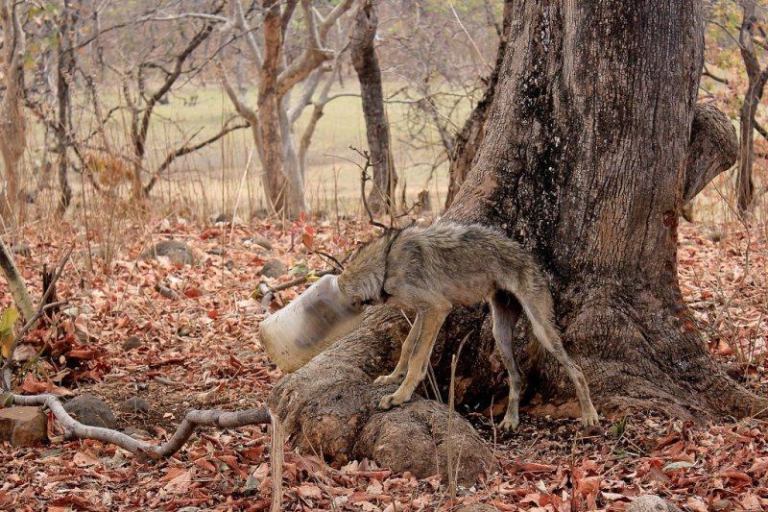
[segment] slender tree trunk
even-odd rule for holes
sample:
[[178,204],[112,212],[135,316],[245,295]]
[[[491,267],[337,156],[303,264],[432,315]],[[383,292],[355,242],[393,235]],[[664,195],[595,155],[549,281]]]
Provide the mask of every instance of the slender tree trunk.
[[368,198],[368,203],[373,212],[392,211],[394,207],[397,175],[392,155],[390,129],[384,103],[381,72],[374,43],[378,22],[375,0],[365,0],[360,5],[356,13],[354,25],[350,39],[352,61],[360,82],[363,110],[366,124],[367,138],[373,170],[373,187]]
[[72,47],[72,38],[71,31],[76,20],[76,16],[69,0],[65,0],[63,6],[59,28],[59,37],[57,71],[57,90],[58,118],[56,134],[58,141],[57,149],[58,157],[58,176],[61,196],[58,211],[61,216],[65,213],[71,201],[72,193],[68,178],[68,169],[69,165],[68,150],[70,135],[70,83],[72,79],[75,67],[75,58]]
[[24,202],[21,191],[20,174],[20,162],[26,146],[26,122],[23,110],[24,78],[23,69],[26,45],[24,32],[20,21],[15,3],[8,0],[3,0],[0,10],[4,39],[3,56],[6,89],[0,105],[0,151],[2,155],[4,167],[5,191],[0,186],[0,214],[6,222],[15,223],[21,221]]
[[[701,3],[695,0],[662,1],[658,0],[574,2],[519,1],[512,6],[510,35],[485,127],[486,133],[473,167],[444,218],[461,223],[476,222],[498,226],[531,251],[550,275],[557,316],[567,350],[582,367],[601,413],[651,407],[688,418],[725,414],[741,416],[767,410],[768,402],[732,382],[711,360],[681,296],[676,275],[676,222],[683,199],[704,181],[697,174],[723,172],[733,161],[736,139],[724,116],[708,116],[697,124],[695,102],[703,57],[703,16]],[[407,326],[400,313],[381,308],[373,311],[358,329],[276,385],[269,402],[300,446],[308,446],[332,460],[370,457],[397,470],[409,469],[422,476],[434,471],[452,437],[441,430],[445,407],[421,398],[386,413],[375,409],[378,398],[393,387],[372,386],[373,378],[392,369]],[[432,358],[439,385],[446,386],[452,355],[463,338],[469,336],[456,373],[456,403],[479,408],[505,393],[503,366],[494,354],[488,315],[479,307],[454,311],[443,328]],[[548,400],[574,399],[561,367],[530,342],[523,321],[515,329],[516,353],[524,377],[526,398],[538,393]],[[488,460],[471,431],[461,430],[467,479]]]
[[754,194],[754,185],[752,174],[754,159],[754,129],[755,115],[760,101],[756,95],[755,84],[750,81],[743,105],[740,110],[740,152],[738,164],[736,190],[737,194],[737,209],[741,216],[749,212]]
[[291,134],[286,131],[283,104],[283,94],[277,93],[278,77],[281,67],[283,38],[282,19],[279,2],[272,0],[264,0],[265,13],[264,18],[265,48],[264,63],[262,67],[262,78],[259,84],[258,111],[260,150],[263,169],[263,185],[272,210],[276,212],[283,212],[289,217],[294,217],[307,209],[304,196],[303,181],[296,158],[293,163],[285,160],[289,148],[284,139]]
[[768,68],[762,70],[755,50],[753,37],[757,21],[754,2],[744,2],[742,6],[743,10],[743,17],[739,35],[740,49],[748,79],[748,84],[740,112],[740,143],[736,190],[737,194],[737,207],[741,216],[747,214],[751,206],[754,194],[754,185],[752,175],[754,156],[754,133],[756,112],[763,95],[765,85],[768,80]]

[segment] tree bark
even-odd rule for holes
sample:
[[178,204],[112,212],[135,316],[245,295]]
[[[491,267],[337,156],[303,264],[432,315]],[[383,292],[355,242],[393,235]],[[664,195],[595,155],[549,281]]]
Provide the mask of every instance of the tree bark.
[[21,190],[19,162],[23,156],[26,145],[26,122],[23,110],[24,78],[25,34],[19,19],[16,2],[4,0],[0,8],[0,18],[4,35],[3,56],[5,80],[5,92],[0,105],[0,151],[2,155],[4,167],[5,189],[0,188],[0,216],[13,223],[20,220],[23,203]]
[[[229,1],[231,22],[227,24],[229,32],[236,28],[242,32],[251,58],[258,67],[258,100],[255,108],[250,108],[229,82],[222,70],[222,77],[226,92],[239,114],[245,118],[251,126],[263,169],[262,182],[271,213],[283,213],[290,217],[295,217],[308,209],[304,195],[304,168],[302,155],[296,151],[292,125],[299,117],[290,115],[287,105],[290,92],[296,85],[308,79],[327,61],[333,58],[334,52],[325,48],[329,31],[335,26],[341,16],[352,7],[353,0],[341,0],[323,18],[313,9],[311,0],[289,0],[285,2],[274,0],[261,0],[261,16],[263,36],[263,45],[257,42],[246,18],[245,11],[239,0]],[[284,43],[289,25],[298,4],[300,4],[307,41],[301,54],[290,62],[286,62]]]
[[755,2],[744,2],[742,6],[743,10],[743,18],[739,36],[740,50],[747,75],[748,83],[740,113],[740,139],[739,160],[736,189],[737,193],[737,207],[740,215],[744,215],[749,211],[754,195],[754,185],[752,177],[752,172],[754,156],[754,133],[756,112],[763,95],[765,85],[768,80],[768,68],[762,70],[755,51],[753,37],[757,19],[755,15]]
[[68,178],[68,169],[69,165],[68,150],[70,139],[70,82],[73,77],[75,66],[75,58],[72,46],[72,31],[76,22],[76,14],[69,1],[65,0],[63,6],[58,34],[57,85],[57,121],[56,126],[58,165],[58,177],[60,188],[60,201],[57,209],[58,215],[64,215],[71,201],[72,193]]
[[464,181],[472,168],[472,164],[486,133],[484,128],[490,106],[494,98],[500,70],[504,58],[511,21],[512,5],[512,0],[505,0],[504,12],[496,61],[493,71],[487,80],[486,89],[482,98],[475,107],[457,135],[449,152],[449,185],[445,205],[446,209],[450,207]]
[[390,129],[384,103],[381,73],[374,42],[378,26],[377,8],[374,0],[365,0],[360,5],[356,13],[350,40],[352,62],[358,76],[361,91],[363,111],[366,125],[367,140],[373,169],[373,187],[367,200],[372,211],[376,213],[384,211],[391,213],[394,207],[397,176],[392,153]]
[[[768,410],[768,399],[756,396],[729,379],[710,358],[682,298],[676,275],[676,223],[688,183],[702,183],[702,169],[728,167],[733,154],[718,155],[710,128],[694,130],[695,102],[703,59],[703,16],[700,1],[664,2],[660,0],[573,2],[517,1],[511,6],[511,30],[485,127],[485,135],[471,171],[444,217],[453,222],[487,224],[499,227],[533,253],[549,275],[565,347],[582,368],[601,414],[632,408],[652,408],[687,418],[708,418],[720,413],[743,416]],[[383,309],[370,315],[359,330],[342,339],[298,371],[285,377],[274,389],[270,402],[298,443],[339,462],[351,457],[371,457],[398,470],[411,468],[421,477],[435,470],[434,465],[417,466],[417,461],[438,461],[444,453],[440,431],[429,450],[414,447],[415,432],[433,434],[445,415],[444,406],[418,397],[405,407],[385,412],[375,410],[376,398],[392,389],[371,386],[371,379],[392,369],[406,325],[400,314]],[[465,335],[470,335],[456,374],[456,403],[480,408],[504,393],[504,371],[495,354],[487,312],[479,307],[454,311],[443,328],[432,358],[438,382],[445,387],[451,356]],[[515,327],[516,353],[528,398],[536,394],[553,401],[573,400],[573,391],[559,364],[529,342],[528,326],[521,322]],[[461,431],[470,448],[465,463],[480,468],[485,461],[471,431]],[[728,127],[713,123],[715,131],[727,135]]]

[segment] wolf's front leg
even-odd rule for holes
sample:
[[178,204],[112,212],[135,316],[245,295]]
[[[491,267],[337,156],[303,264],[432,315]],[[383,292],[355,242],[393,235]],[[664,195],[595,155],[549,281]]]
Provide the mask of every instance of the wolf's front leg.
[[421,334],[415,342],[413,352],[409,359],[407,373],[405,378],[398,389],[392,394],[383,396],[379,404],[380,409],[388,409],[409,401],[416,387],[425,376],[431,353],[438,333],[450,309],[450,303],[446,306],[434,307],[419,313],[419,317],[423,319]]
[[405,376],[408,368],[408,363],[413,352],[416,341],[420,338],[423,327],[423,314],[417,313],[414,323],[402,346],[398,362],[396,368],[388,375],[382,375],[375,379],[374,384],[383,385],[401,382]]

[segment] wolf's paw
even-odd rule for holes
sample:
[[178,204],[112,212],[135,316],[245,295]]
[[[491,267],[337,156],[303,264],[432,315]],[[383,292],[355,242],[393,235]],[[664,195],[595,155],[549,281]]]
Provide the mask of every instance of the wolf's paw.
[[392,374],[379,376],[374,380],[374,384],[378,385],[399,384],[404,377],[404,375],[398,374]]
[[404,397],[400,395],[396,392],[396,393],[386,395],[380,400],[379,404],[379,408],[383,410],[387,410],[393,407],[398,406],[408,401],[411,397]]
[[519,417],[515,416],[505,416],[499,425],[499,428],[503,431],[508,432],[512,432],[516,430],[519,425]]
[[588,428],[599,427],[600,423],[598,414],[594,407],[590,403],[589,409],[583,412],[582,415],[581,422],[583,427]]

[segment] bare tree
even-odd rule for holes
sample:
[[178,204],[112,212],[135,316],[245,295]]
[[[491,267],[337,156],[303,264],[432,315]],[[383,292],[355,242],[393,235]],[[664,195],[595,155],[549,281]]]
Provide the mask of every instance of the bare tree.
[[378,27],[377,3],[373,0],[363,0],[355,13],[354,26],[350,35],[350,41],[352,62],[358,76],[361,90],[363,110],[366,124],[367,138],[373,170],[373,187],[368,198],[368,204],[373,212],[387,211],[392,213],[394,206],[397,177],[391,145],[390,127],[384,103],[381,71],[374,43]]
[[[351,7],[354,0],[343,0],[337,4],[324,16],[312,4],[312,0],[262,0],[259,7],[246,10],[240,0],[230,0],[225,31],[229,38],[242,37],[246,46],[246,54],[256,70],[258,97],[254,108],[234,88],[222,66],[222,81],[227,94],[238,112],[250,125],[263,169],[262,180],[270,210],[294,216],[307,209],[304,191],[304,171],[297,151],[293,126],[303,111],[311,102],[327,62],[332,60],[342,51],[343,45],[334,50],[328,47],[330,31]],[[289,44],[299,36],[288,37],[299,5],[303,30],[303,49],[290,60],[288,53]],[[293,89],[304,81],[306,88],[293,105],[290,97]],[[258,27],[262,37],[257,37],[252,22],[254,17],[258,17]]]
[[[389,33],[379,44],[377,49],[390,74],[394,74],[407,83],[387,100],[407,104],[406,117],[407,136],[402,142],[420,155],[425,148],[431,154],[438,148],[431,166],[433,170],[447,163],[452,177],[446,202],[450,204],[472,161],[476,148],[482,140],[485,113],[493,95],[498,63],[494,67],[492,57],[494,49],[499,56],[497,41],[503,36],[502,19],[497,11],[500,2],[486,1],[463,4],[435,3],[426,8],[424,2],[383,3],[379,6],[383,19],[394,18],[406,29]],[[464,120],[466,110],[472,110],[468,119]],[[436,144],[434,134],[439,137]]]
[[[151,173],[148,183],[144,186],[143,175],[145,171],[149,131],[156,107],[177,86],[180,79],[197,73],[202,65],[191,63],[193,55],[211,35],[215,22],[215,16],[222,11],[222,2],[215,2],[208,13],[214,20],[205,19],[194,28],[192,35],[182,42],[177,49],[170,51],[163,44],[150,44],[128,68],[121,71],[123,97],[126,103],[130,121],[130,136],[132,151],[130,160],[133,168],[132,185],[132,196],[137,199],[145,198],[154,186],[160,176],[176,158],[194,151],[214,142],[233,130],[245,125],[231,125],[229,121],[213,136],[195,143],[190,140],[181,147],[171,150],[166,156],[160,166]],[[156,78],[157,85],[153,88],[151,78]],[[154,17],[148,21],[159,22],[160,18]],[[182,16],[177,18],[183,22]]]
[[19,16],[19,3],[12,0],[3,0],[0,10],[0,21],[3,33],[3,69],[5,90],[0,106],[0,150],[3,159],[5,175],[5,191],[0,197],[0,212],[5,220],[16,219],[16,214],[20,214],[22,205],[19,163],[26,147],[26,121],[23,108],[24,72],[24,60],[26,48],[26,38]]
[[63,214],[71,203],[72,193],[68,178],[68,171],[69,165],[68,152],[71,136],[70,124],[71,118],[71,95],[70,86],[75,72],[75,57],[73,43],[73,33],[76,27],[78,14],[69,0],[64,0],[56,35],[58,40],[56,73],[57,77],[57,118],[54,128],[57,139],[58,169],[58,177],[60,189],[60,201],[58,210],[59,214]]
[[747,76],[748,82],[740,112],[740,152],[738,164],[737,183],[737,203],[738,211],[743,215],[749,211],[754,195],[754,185],[752,175],[754,159],[754,133],[756,125],[756,115],[768,77],[768,64],[764,67],[760,64],[756,48],[756,44],[760,45],[764,50],[768,50],[765,41],[766,34],[760,25],[756,10],[756,0],[742,0],[743,19],[739,32],[739,45]]

